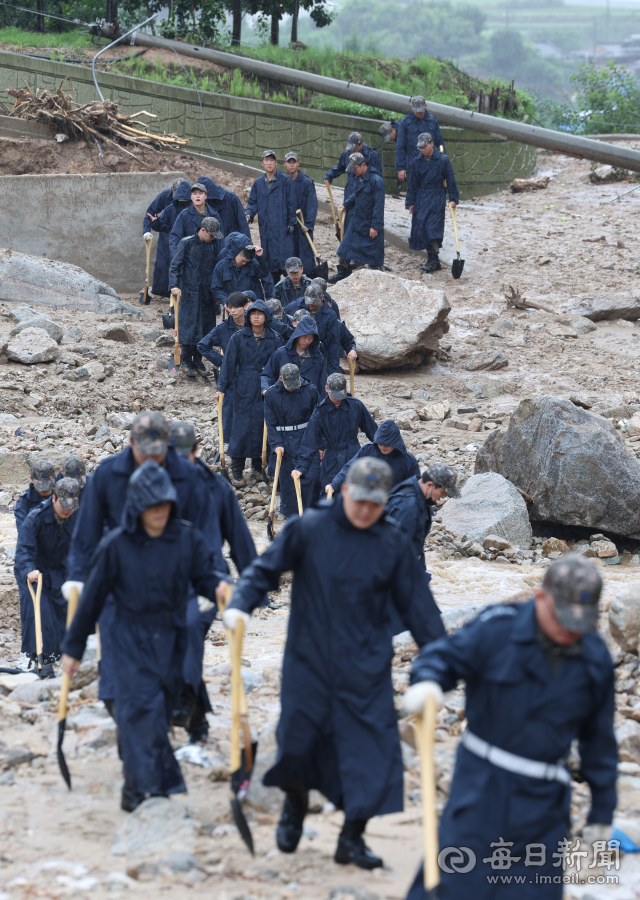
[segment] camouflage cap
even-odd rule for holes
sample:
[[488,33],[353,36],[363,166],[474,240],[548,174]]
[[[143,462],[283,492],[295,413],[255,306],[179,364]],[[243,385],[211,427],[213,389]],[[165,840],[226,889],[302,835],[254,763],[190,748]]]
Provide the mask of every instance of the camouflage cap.
[[421,479],[424,483],[429,481],[433,482],[436,487],[444,489],[448,497],[457,498],[461,496],[460,491],[456,486],[457,474],[453,468],[443,463],[434,463],[422,472]]
[[275,151],[268,149],[263,151],[261,158],[263,160],[268,157],[271,156],[275,159],[277,160],[277,156],[275,152]]
[[207,194],[207,188],[204,184],[200,182],[196,182],[191,188],[191,193],[198,191],[204,192],[206,196]]
[[74,478],[79,481],[83,487],[86,482],[86,465],[83,459],[76,454],[71,454],[64,458],[61,467],[63,478]]
[[37,491],[50,491],[54,489],[56,470],[54,464],[46,458],[42,458],[35,461],[31,468],[31,477],[34,485]]
[[309,316],[309,311],[304,308],[295,311],[292,317],[292,323],[295,327],[303,318]]
[[346,478],[347,492],[353,500],[368,501],[379,504],[386,504],[390,492],[393,486],[393,473],[391,467],[385,461],[369,457],[365,457],[357,460],[349,467]]
[[433,142],[433,136],[428,132],[423,132],[418,136],[417,143],[417,148],[422,148]]
[[172,194],[173,195],[175,195],[176,190],[180,183],[186,180],[182,178],[178,178],[173,181],[171,188]]
[[164,416],[158,412],[141,412],[133,421],[130,433],[131,441],[143,456],[165,456],[167,451],[170,437],[169,427]]
[[76,510],[79,505],[80,496],[82,488],[76,478],[65,477],[61,479],[55,484],[54,493],[63,510]]
[[173,421],[170,425],[170,444],[180,455],[187,456],[193,451],[197,444],[197,439],[195,429],[191,424],[179,421]]
[[301,385],[301,380],[299,368],[298,366],[292,363],[287,363],[281,367],[279,373],[285,388],[289,391],[297,390]]
[[346,170],[348,174],[352,173],[355,168],[365,163],[366,161],[362,153],[358,152],[356,153],[352,153],[349,158],[349,162]]
[[411,108],[413,112],[418,112],[426,110],[427,106],[426,101],[424,97],[420,95],[416,95],[411,98],[410,102]]
[[293,151],[290,151],[285,154],[284,160],[287,161],[292,160],[299,161],[299,156],[297,152]]
[[346,381],[345,376],[337,372],[331,374],[327,379],[326,385],[330,397],[335,400],[347,398]]
[[300,259],[296,257],[289,257],[285,263],[285,269],[287,272],[291,271],[296,272],[302,270],[302,263]]
[[317,277],[312,280],[312,284],[315,284],[319,286],[324,294],[327,290],[328,284],[327,280],[321,277]]
[[273,316],[279,317],[283,310],[281,301],[277,298],[270,298],[267,302],[268,307],[272,313]]
[[207,216],[202,219],[201,226],[204,229],[217,240],[222,239],[222,235],[220,223],[217,219],[211,216]]
[[348,139],[346,146],[346,150],[352,151],[364,141],[361,134],[357,132],[353,132],[349,134]]
[[304,297],[306,306],[314,307],[319,306],[322,302],[324,292],[321,290],[319,285],[313,282],[306,287]]
[[391,133],[396,127],[393,122],[385,122],[379,127],[379,132],[384,142],[386,143],[391,141]]
[[599,607],[599,600],[603,585],[602,579],[595,565],[580,554],[572,553],[563,556],[552,563],[547,570],[542,582],[542,588],[553,595],[555,603],[555,616],[559,623],[569,630],[583,633],[597,630]]

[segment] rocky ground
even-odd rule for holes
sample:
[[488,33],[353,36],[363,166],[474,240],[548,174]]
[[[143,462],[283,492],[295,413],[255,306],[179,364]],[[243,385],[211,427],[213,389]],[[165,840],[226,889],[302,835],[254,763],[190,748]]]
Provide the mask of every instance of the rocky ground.
[[[384,857],[388,867],[371,875],[330,861],[342,817],[316,796],[299,852],[291,858],[277,853],[273,833],[281,800],[254,781],[248,814],[257,848],[254,860],[247,854],[233,825],[228,802],[229,670],[221,625],[216,623],[206,642],[205,676],[213,707],[208,744],[182,764],[190,793],[130,817],[119,810],[120,773],[113,726],[96,698],[95,661],[88,660],[73,695],[65,749],[74,783],[70,794],[59,776],[55,754],[57,681],[36,684],[27,676],[0,676],[0,898],[108,897],[123,891],[141,898],[215,895],[216,900],[278,900],[282,898],[394,900],[404,897],[421,853],[419,770],[410,727],[401,722],[406,775],[406,812],[369,823],[370,845]],[[460,281],[452,280],[448,267],[430,277],[421,275],[418,259],[389,246],[386,261],[392,273],[444,291],[450,304],[449,329],[438,350],[416,368],[360,372],[355,389],[378,421],[391,416],[400,424],[405,441],[421,462],[446,461],[466,480],[473,475],[477,451],[494,429],[504,429],[521,399],[546,395],[576,399],[613,423],[633,456],[640,447],[628,423],[640,403],[637,361],[640,326],[628,320],[600,321],[591,327],[572,310],[590,297],[635,301],[640,245],[635,226],[640,192],[610,203],[627,185],[589,183],[590,164],[540,152],[539,171],[550,176],[548,189],[518,196],[506,192],[462,204],[458,216],[465,270]],[[201,438],[203,457],[213,464],[218,444],[213,378],[188,381],[168,369],[172,340],[160,324],[167,305],[156,299],[147,309],[137,305],[137,284],[126,299],[139,315],[102,315],[65,309],[45,310],[63,332],[51,361],[28,365],[9,360],[16,304],[0,305],[0,369],[0,665],[21,665],[17,591],[12,573],[15,540],[12,506],[27,482],[30,460],[46,453],[58,461],[73,448],[87,460],[89,469],[125,445],[130,417],[143,408],[161,409],[168,417],[191,420]],[[444,507],[427,543],[427,566],[433,574],[432,588],[449,627],[455,627],[482,605],[529,593],[553,558],[573,547],[596,559],[606,583],[601,626],[618,668],[617,720],[622,744],[619,814],[624,829],[640,843],[640,713],[637,644],[622,649],[610,635],[607,609],[622,590],[640,582],[637,541],[569,526],[534,523],[524,543],[487,535],[477,540],[453,525]],[[270,608],[253,616],[243,653],[251,722],[260,739],[259,771],[272,759],[278,704],[279,669],[287,622],[289,589],[285,579]],[[464,723],[464,695],[456,690],[438,716],[437,755],[440,803],[446,798],[457,738]],[[638,900],[639,856],[627,855],[622,863],[619,887],[569,886],[567,896],[595,900]],[[238,494],[260,549],[266,545],[267,485],[249,482]],[[75,171],[73,149],[84,171],[97,171],[97,153],[62,144],[50,171]],[[392,677],[399,696],[404,691],[414,648],[410,641],[398,640]],[[318,250],[335,263],[335,236],[324,213],[316,230]],[[558,314],[507,307],[508,286]],[[168,171],[203,172],[201,162],[162,154]],[[581,826],[588,801],[587,787],[575,785],[573,815],[576,828]],[[400,231],[407,225],[400,200],[388,199],[388,219]],[[214,177],[246,197],[249,183],[212,171]],[[448,228],[442,258],[450,262],[455,252]],[[3,164],[10,141],[0,141],[0,171],[10,174]],[[175,748],[184,746],[187,735],[175,729]]]

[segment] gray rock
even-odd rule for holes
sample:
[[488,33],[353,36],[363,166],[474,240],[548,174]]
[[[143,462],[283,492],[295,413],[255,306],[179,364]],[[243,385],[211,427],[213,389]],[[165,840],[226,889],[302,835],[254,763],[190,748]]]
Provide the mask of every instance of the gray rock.
[[596,326],[589,318],[578,316],[569,320],[570,325],[578,335],[583,335],[597,330]]
[[482,604],[470,604],[463,607],[459,607],[441,610],[443,622],[447,632],[453,631],[475,618],[485,606]]
[[203,868],[196,857],[183,851],[176,851],[158,860],[158,869],[167,869],[174,873],[181,873],[188,872],[192,870],[202,870]]
[[106,422],[113,428],[119,430],[128,429],[136,415],[135,413],[117,413],[111,412],[106,417]]
[[106,425],[101,425],[95,433],[94,438],[95,441],[98,441],[105,437],[111,435],[111,429]]
[[17,323],[29,320],[37,316],[39,313],[30,306],[22,305],[9,310],[9,313],[12,319]]
[[73,382],[87,381],[91,379],[90,371],[84,366],[82,366],[65,372],[61,375],[62,379]]
[[116,833],[111,849],[112,855],[145,857],[157,855],[164,856],[178,852],[193,854],[199,833],[200,823],[190,817],[187,807],[178,801],[160,797],[154,797],[145,801],[125,820]]
[[630,718],[626,718],[615,730],[615,734],[618,744],[619,759],[624,762],[629,762],[640,763],[640,723]]
[[608,611],[609,623],[612,636],[623,650],[638,656],[638,640],[640,636],[640,583],[631,585],[613,598]]
[[508,540],[511,546],[529,549],[532,535],[526,503],[513,485],[498,473],[489,473],[471,476],[462,489],[462,496],[458,499],[450,499],[442,509],[443,523],[448,530],[454,533],[465,533],[468,540],[482,544],[486,536],[495,534]]
[[49,699],[50,695],[49,687],[46,681],[38,681],[27,684],[22,684],[15,688],[9,695],[7,699],[13,702],[20,701],[33,704],[43,700]]
[[623,535],[640,535],[640,508],[636,501],[640,488],[640,462],[629,455],[622,439],[611,423],[577,407],[570,401],[552,397],[523,400],[512,415],[506,431],[495,430],[477,452],[475,473],[498,472],[533,498],[529,511],[531,519],[588,527]]
[[7,354],[9,359],[29,365],[52,361],[57,358],[59,350],[57,343],[42,328],[32,328],[28,325],[8,345]]
[[262,783],[263,775],[276,763],[277,747],[275,737],[275,723],[271,722],[263,726],[258,737],[259,749],[256,759],[253,773],[246,799],[247,805],[257,810],[276,815],[281,811],[284,795],[279,788],[271,787],[265,787]]
[[486,370],[490,371],[497,370],[507,367],[509,363],[508,359],[501,351],[490,351],[486,352],[482,351],[474,354],[465,366],[465,370],[472,371]]
[[134,338],[132,334],[129,330],[126,325],[113,325],[101,330],[99,335],[104,339],[124,343],[134,343]]
[[64,329],[54,322],[47,316],[40,314],[36,314],[33,318],[21,321],[12,328],[10,332],[10,337],[12,338],[19,334],[26,328],[38,328],[44,330],[55,342],[59,344],[64,334]]
[[582,300],[577,306],[568,310],[567,316],[579,316],[587,318],[593,322],[607,320],[623,319],[634,321],[640,319],[640,298],[604,298],[600,297]]
[[0,768],[10,768],[27,763],[34,759],[36,754],[24,746],[20,745],[13,747],[9,747],[5,744],[0,744]]
[[5,252],[0,259],[0,300],[23,305],[27,302],[51,308],[66,308],[86,311],[142,317],[143,313],[123,302],[109,285],[99,281],[79,267],[45,258],[30,256],[15,252]]
[[0,425],[10,425],[19,421],[17,417],[12,414],[8,413],[0,413]]
[[84,334],[82,330],[78,325],[73,325],[65,334],[63,340],[64,343],[71,342],[79,342],[84,339]]
[[500,380],[496,378],[490,378],[475,382],[465,383],[464,390],[472,393],[475,399],[491,399],[505,393],[504,387]]
[[0,448],[0,484],[6,487],[8,485],[22,485],[29,481],[30,473],[30,466],[27,458],[27,454],[23,451],[11,451]]
[[[449,330],[448,316],[450,305],[443,291],[430,288],[418,281],[407,280],[389,273],[362,268],[333,287],[332,292],[340,308],[342,317],[348,322],[350,331],[354,334],[358,348],[358,363],[363,370],[378,370],[405,365],[418,366],[426,355],[435,353],[439,348],[439,341]],[[395,309],[393,317],[389,318],[389,308]]]

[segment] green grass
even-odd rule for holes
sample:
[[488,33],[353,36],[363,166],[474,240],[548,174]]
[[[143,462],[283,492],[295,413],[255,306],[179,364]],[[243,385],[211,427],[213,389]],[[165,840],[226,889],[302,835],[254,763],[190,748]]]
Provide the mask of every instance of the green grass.
[[48,32],[44,34],[24,31],[16,27],[5,27],[0,30],[0,43],[21,48],[25,47],[50,49],[51,48],[69,48],[80,49],[96,47],[95,43],[91,44],[90,35],[73,31],[60,33],[54,32]]

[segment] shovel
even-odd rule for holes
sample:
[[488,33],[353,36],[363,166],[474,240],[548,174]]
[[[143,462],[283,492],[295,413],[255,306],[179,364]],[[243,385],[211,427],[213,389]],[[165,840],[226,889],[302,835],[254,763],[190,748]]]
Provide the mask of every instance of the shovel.
[[332,498],[334,493],[334,489],[330,486],[328,486],[327,493],[327,498],[330,499]]
[[[57,758],[61,774],[70,791],[71,789],[71,779],[69,770],[62,749],[66,724],[67,708],[67,699],[71,680],[68,674],[63,673],[60,694],[58,717],[58,725]],[[66,629],[68,630],[75,615],[78,604],[78,589],[73,589],[70,593],[70,598],[68,603]]]
[[296,212],[296,219],[301,229],[307,238],[311,248],[316,265],[310,274],[311,279],[318,277],[328,280],[329,270],[327,261],[321,262],[320,258],[317,252],[313,242],[309,234],[309,230],[305,225],[302,211],[299,208]]
[[41,596],[43,581],[42,573],[40,573],[37,582],[37,588],[35,594],[31,582],[27,581],[34,607],[35,631],[38,674],[41,679],[53,674],[53,668],[50,664],[46,667],[48,671],[45,674],[45,668],[43,664],[43,647],[41,617]]
[[269,540],[271,541],[275,538],[274,519],[274,512],[279,475],[282,459],[282,449],[278,448],[276,452],[277,457],[276,462],[275,475],[273,484],[272,493],[267,524],[267,535]]
[[428,900],[436,900],[439,895],[440,873],[438,863],[438,846],[435,767],[434,762],[434,747],[437,711],[435,698],[430,696],[427,700],[423,714],[416,722],[417,733],[421,762],[421,787],[423,814],[424,848],[424,886]]
[[449,206],[452,218],[456,246],[457,258],[452,261],[452,266],[451,270],[453,279],[459,279],[461,276],[463,271],[465,260],[461,259],[457,229],[456,216],[456,211],[454,207]]
[[143,292],[140,293],[139,302],[142,305],[150,305],[150,300],[148,296],[150,262],[150,257],[153,240],[153,234],[148,237],[145,237],[146,253],[146,265],[145,284]]
[[356,396],[355,395],[354,387],[355,365],[355,360],[351,358],[348,358],[349,369],[350,373],[350,392],[352,397]]
[[175,297],[174,305],[175,317],[175,339],[173,357],[174,367],[177,368],[180,366],[181,359],[179,339],[179,307],[181,295],[180,290]]
[[266,420],[264,423],[263,435],[262,454],[262,467],[261,474],[264,481],[268,484],[268,475],[266,470],[267,462],[267,454],[268,434]]
[[342,236],[340,226],[340,220],[337,214],[332,192],[332,186],[330,181],[325,179],[324,183],[325,183],[328,192],[331,209],[334,222],[335,226],[336,234],[338,240],[342,241]]
[[225,453],[224,448],[223,421],[222,416],[223,403],[224,397],[219,397],[217,401],[218,415],[219,448],[220,468],[221,474],[230,482],[230,477],[226,467]]
[[294,480],[295,487],[297,499],[298,508],[298,512],[299,516],[303,516],[303,505],[302,501],[300,481],[299,477],[292,473],[292,477]]

